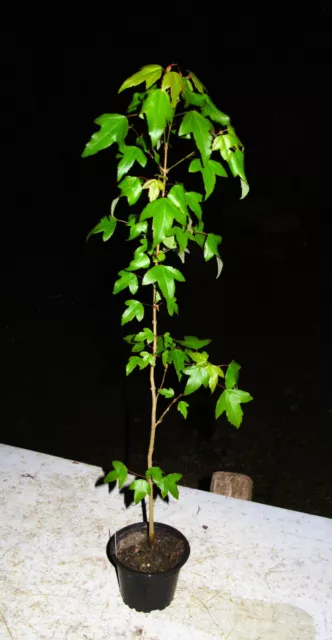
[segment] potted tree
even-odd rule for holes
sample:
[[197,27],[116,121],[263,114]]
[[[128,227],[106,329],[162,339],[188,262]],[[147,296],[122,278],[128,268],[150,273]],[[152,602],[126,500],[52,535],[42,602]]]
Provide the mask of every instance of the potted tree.
[[[117,147],[117,180],[120,194],[111,204],[110,214],[102,218],[89,234],[101,234],[104,242],[112,237],[118,225],[125,225],[135,246],[130,264],[119,271],[113,290],[114,295],[129,289],[121,324],[144,322],[143,327],[124,338],[132,350],[126,366],[127,376],[136,369],[148,371],[151,394],[151,420],[146,472],[130,483],[136,504],[148,497],[148,524],[136,523],[115,533],[108,543],[109,554],[117,569],[120,589],[124,602],[135,609],[147,612],[168,606],[173,598],[179,571],[189,557],[190,546],[183,534],[171,527],[154,521],[154,501],[157,490],[164,499],[170,494],[177,499],[179,494],[177,484],[182,477],[180,473],[164,474],[161,468],[153,464],[156,431],[170,410],[175,408],[187,419],[189,404],[186,398],[203,386],[212,392],[220,391],[216,404],[216,419],[224,413],[231,424],[238,428],[242,420],[242,404],[253,400],[249,393],[237,388],[240,365],[233,361],[227,366],[213,365],[205,348],[211,341],[194,336],[174,337],[168,331],[161,334],[158,330],[159,313],[178,314],[176,284],[186,280],[180,270],[168,262],[175,253],[183,263],[193,242],[201,247],[205,261],[216,259],[217,279],[223,269],[218,247],[223,239],[205,228],[201,203],[207,200],[215,188],[216,176],[227,178],[227,167],[233,177],[239,177],[243,199],[249,190],[244,168],[244,149],[230,122],[230,118],[215,106],[201,81],[191,71],[183,75],[177,66],[172,64],[165,69],[158,65],[147,65],[123,82],[118,92],[144,85],[139,92],[134,92],[125,115],[115,113],[102,115],[94,121],[100,127],[84,148],[82,156],[86,158],[116,143]],[[104,479],[106,483],[117,481],[120,489],[128,478],[128,469],[121,461],[113,461],[113,468]],[[197,173],[198,191],[187,190],[174,174],[181,163],[191,173]],[[174,367],[180,390],[167,386],[167,372]],[[126,216],[117,217],[116,207],[126,199]],[[138,164],[145,176],[133,174]],[[177,153],[177,145],[185,151],[182,158]],[[166,405],[159,411],[161,398]]]

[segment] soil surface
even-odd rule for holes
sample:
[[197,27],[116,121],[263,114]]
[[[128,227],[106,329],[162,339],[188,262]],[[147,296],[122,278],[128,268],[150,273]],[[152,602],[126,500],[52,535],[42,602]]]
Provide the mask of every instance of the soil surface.
[[[215,397],[205,390],[187,398],[190,405],[187,421],[174,409],[158,428],[154,461],[165,473],[178,472],[183,474],[182,485],[209,490],[212,472],[220,470],[249,474],[254,482],[253,501],[332,518],[331,351],[327,313],[328,296],[321,296],[321,283],[309,263],[294,264],[278,261],[265,262],[263,274],[258,259],[248,261],[248,269],[226,268],[220,281],[215,282],[215,265],[200,263],[184,272],[191,284],[179,297],[180,315],[172,319],[171,334],[179,338],[186,334],[213,339],[209,351],[212,362],[225,363],[234,358],[241,363],[240,388],[250,391],[255,400],[244,406],[244,421],[238,432],[224,419],[214,420]],[[103,257],[98,264],[88,257],[65,259],[54,256],[46,259],[26,258],[17,260],[3,277],[2,320],[1,336],[4,368],[0,414],[2,442],[96,465],[108,472],[114,459],[122,460],[131,471],[144,475],[149,426],[149,393],[148,372],[133,373],[126,379],[124,367],[130,351],[120,337],[135,330],[133,326],[122,333],[119,320],[126,297],[113,297],[111,291],[116,271]],[[212,285],[206,286],[205,275]]]
[[117,558],[126,566],[144,573],[161,572],[167,571],[177,566],[181,560],[184,552],[184,542],[167,531],[156,531],[153,545],[150,545],[145,531],[135,531],[130,533],[117,544]]

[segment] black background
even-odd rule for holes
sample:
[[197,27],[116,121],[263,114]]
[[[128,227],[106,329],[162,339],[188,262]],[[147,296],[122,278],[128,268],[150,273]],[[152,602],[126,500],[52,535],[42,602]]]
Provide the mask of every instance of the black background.
[[332,516],[331,454],[331,384],[329,307],[330,195],[330,124],[331,102],[329,36],[325,7],[317,10],[318,20],[293,36],[283,24],[272,43],[266,24],[264,29],[250,17],[241,29],[222,29],[222,17],[212,18],[197,45],[195,21],[187,23],[185,33],[162,29],[144,40],[145,25],[135,26],[122,43],[120,33],[91,38],[87,46],[68,37],[47,38],[34,43],[15,33],[2,34],[1,55],[2,232],[1,237],[1,341],[4,351],[1,414],[2,442],[89,462],[109,468],[112,458],[124,459],[136,472],[144,471],[147,436],[148,386],[145,374],[125,378],[124,363],[129,351],[121,339],[120,317],[125,297],[111,295],[117,271],[127,265],[128,245],[122,258],[119,237],[104,245],[98,236],[85,243],[87,233],[109,209],[110,201],[117,195],[113,148],[83,161],[79,155],[96,127],[92,121],[103,112],[123,112],[130,94],[116,95],[121,82],[143,65],[178,63],[183,70],[192,69],[205,84],[213,100],[230,118],[246,148],[246,169],[252,191],[242,202],[237,181],[220,182],[206,205],[206,229],[222,235],[223,274],[217,282],[215,268],[195,251],[183,269],[189,284],[179,291],[180,316],[171,321],[171,332],[179,338],[185,333],[212,338],[211,359],[222,363],[234,358],[242,364],[241,386],[254,394],[255,401],[245,406],[244,422],[238,434],[222,417],[215,425],[210,394],[193,398],[191,415],[186,424],[176,412],[164,422],[158,435],[155,461],[166,470],[183,472],[185,485],[206,487],[212,472],[218,469],[248,473],[253,477],[256,501]]

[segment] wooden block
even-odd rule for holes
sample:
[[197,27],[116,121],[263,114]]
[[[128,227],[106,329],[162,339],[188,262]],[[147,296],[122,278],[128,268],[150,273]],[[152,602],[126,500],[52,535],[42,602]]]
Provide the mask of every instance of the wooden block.
[[244,500],[252,501],[253,482],[251,478],[247,475],[230,472],[217,471],[213,473],[210,487],[210,491],[218,494]]

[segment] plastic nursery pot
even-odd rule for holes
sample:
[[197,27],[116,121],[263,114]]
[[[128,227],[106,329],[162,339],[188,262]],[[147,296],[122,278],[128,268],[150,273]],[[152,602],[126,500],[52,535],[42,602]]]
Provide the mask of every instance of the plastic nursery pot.
[[[173,567],[165,570],[148,572],[146,566],[144,571],[126,566],[123,560],[118,558],[117,552],[125,547],[127,542],[127,550],[132,549],[135,554],[135,546],[132,542],[136,536],[147,537],[148,525],[142,522],[133,524],[125,527],[114,534],[110,539],[107,546],[107,554],[109,559],[116,568],[121,595],[124,603],[135,610],[148,613],[154,610],[161,610],[169,606],[174,597],[180,570],[186,562],[190,554],[190,546],[184,535],[176,529],[163,523],[155,523],[155,536],[173,538],[174,546],[182,550],[173,553]],[[136,564],[138,558],[136,554]]]

